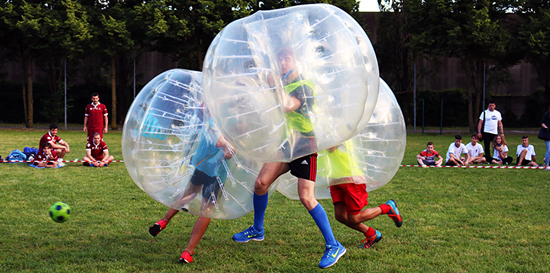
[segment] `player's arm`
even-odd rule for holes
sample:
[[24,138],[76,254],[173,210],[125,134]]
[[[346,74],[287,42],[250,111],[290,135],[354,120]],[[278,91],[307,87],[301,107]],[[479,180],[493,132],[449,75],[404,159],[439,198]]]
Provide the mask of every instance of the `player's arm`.
[[70,151],[70,148],[68,143],[62,140],[58,143],[62,144],[60,145],[61,147],[59,148],[65,148],[67,153],[71,152]]
[[108,123],[109,125],[108,120],[108,115],[104,115],[105,126],[104,127],[104,133],[108,133]]
[[285,113],[289,113],[299,108],[302,104],[302,103],[298,98],[290,96],[285,95],[283,110]]
[[457,157],[453,154],[455,153],[450,153],[450,158],[457,162],[458,162],[462,164],[464,163],[460,160],[461,159]]
[[480,140],[482,136],[482,133],[481,135],[483,120],[481,119],[479,119],[478,126],[478,133],[477,135]]
[[86,132],[87,132],[87,128],[88,116],[85,116],[84,118],[84,122],[83,131]]
[[498,123],[498,127],[500,130],[500,135],[501,133],[503,138],[504,137],[503,126],[503,124],[501,120],[499,120]]
[[421,153],[415,156],[417,157],[415,158],[423,160],[426,158],[422,156]]
[[86,149],[86,157],[92,161],[92,162],[97,161],[92,157],[91,153],[91,149]]
[[222,136],[220,136],[215,144],[217,148],[223,148],[224,150],[224,159],[230,159],[233,155],[235,150],[231,144]]

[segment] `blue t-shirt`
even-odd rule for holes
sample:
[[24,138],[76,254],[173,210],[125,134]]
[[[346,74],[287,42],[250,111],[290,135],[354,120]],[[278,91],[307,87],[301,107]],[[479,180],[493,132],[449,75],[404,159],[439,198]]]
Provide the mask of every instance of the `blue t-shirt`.
[[222,181],[224,181],[226,176],[226,170],[222,163],[225,159],[223,154],[224,148],[218,148],[215,144],[221,135],[212,118],[210,117],[205,125],[203,124],[201,139],[196,150],[191,160],[191,164],[197,169],[212,177],[219,176]]

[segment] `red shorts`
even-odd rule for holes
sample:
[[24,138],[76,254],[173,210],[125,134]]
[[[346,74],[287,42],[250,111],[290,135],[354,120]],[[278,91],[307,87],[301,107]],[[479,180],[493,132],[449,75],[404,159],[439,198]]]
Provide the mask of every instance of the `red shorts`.
[[102,141],[103,139],[103,128],[88,128],[88,132],[87,141],[89,142],[93,141],[93,136],[96,132],[100,134],[101,138]]
[[346,212],[351,215],[357,215],[364,207],[368,205],[368,193],[366,190],[366,184],[345,183],[333,186],[330,186],[330,191],[333,203],[342,202],[346,205]]

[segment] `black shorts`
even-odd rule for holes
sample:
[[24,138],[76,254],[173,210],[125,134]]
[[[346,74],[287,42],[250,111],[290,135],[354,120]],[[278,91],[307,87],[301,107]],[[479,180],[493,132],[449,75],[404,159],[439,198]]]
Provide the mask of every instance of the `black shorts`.
[[435,161],[429,160],[422,160],[424,164],[425,165],[430,166],[434,166],[436,165]]
[[[521,165],[523,166],[527,166],[531,161],[532,160],[523,159],[523,161],[521,161]],[[518,163],[520,163],[520,158],[518,157],[516,161]]]
[[316,178],[317,164],[317,152],[294,160],[289,163],[290,172],[294,177],[310,180],[315,182]]
[[289,158],[294,155],[301,154],[311,154],[317,151],[316,141],[315,137],[311,137],[303,136],[299,138],[291,149],[290,145],[287,141],[283,146],[283,147],[282,151],[286,158]]
[[211,197],[212,193],[216,198],[218,198],[219,190],[220,190],[220,186],[218,182],[217,176],[213,177],[209,176],[205,173],[197,169],[196,168],[190,181],[192,185],[199,186],[203,185],[202,190],[202,196],[207,199]]

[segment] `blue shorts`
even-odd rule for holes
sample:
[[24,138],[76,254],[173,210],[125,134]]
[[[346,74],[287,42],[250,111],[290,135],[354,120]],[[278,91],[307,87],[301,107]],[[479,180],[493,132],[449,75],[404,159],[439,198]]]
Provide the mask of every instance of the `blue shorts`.
[[219,197],[218,194],[219,194],[220,186],[218,182],[217,175],[216,177],[212,177],[197,169],[196,168],[190,181],[193,185],[197,186],[201,186],[202,184],[202,197],[208,199],[213,195],[217,198]]

